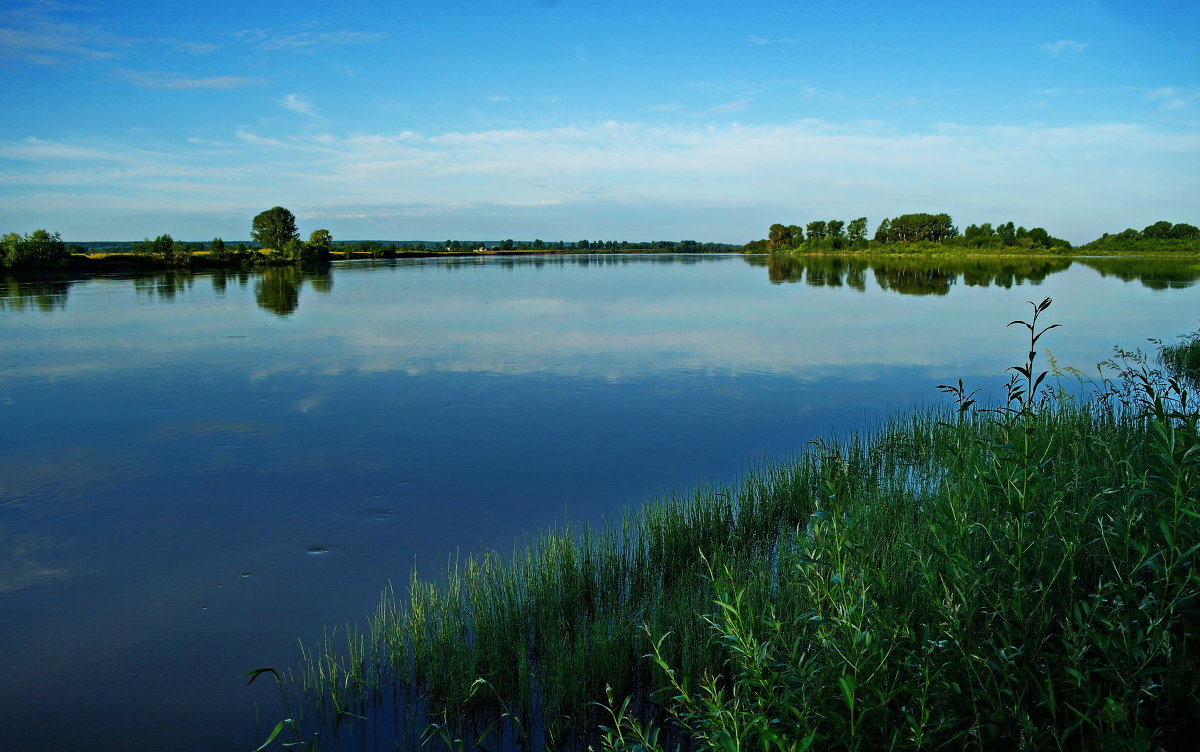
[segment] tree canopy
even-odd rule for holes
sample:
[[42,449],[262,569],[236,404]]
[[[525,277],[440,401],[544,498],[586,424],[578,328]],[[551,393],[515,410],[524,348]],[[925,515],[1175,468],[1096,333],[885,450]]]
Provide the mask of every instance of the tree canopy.
[[0,266],[16,269],[55,269],[66,265],[69,254],[58,232],[51,233],[44,229],[39,229],[24,235],[9,233],[0,238]]
[[256,215],[252,220],[251,238],[264,249],[283,250],[290,240],[299,240],[295,217],[293,213],[281,206],[275,206]]
[[[770,226],[767,239],[746,244],[745,252],[783,251],[816,252],[835,252],[859,250],[873,250],[887,252],[908,252],[941,247],[996,251],[1013,250],[1042,250],[1065,251],[1071,248],[1070,242],[1052,236],[1043,228],[1016,227],[1011,221],[994,226],[990,223],[968,226],[962,234],[947,213],[913,213],[882,219],[871,241],[867,240],[867,217],[861,217],[845,222],[841,220],[817,220],[808,222],[804,229],[796,225],[774,224]],[[1187,232],[1186,227],[1159,222],[1145,232],[1170,233]]]

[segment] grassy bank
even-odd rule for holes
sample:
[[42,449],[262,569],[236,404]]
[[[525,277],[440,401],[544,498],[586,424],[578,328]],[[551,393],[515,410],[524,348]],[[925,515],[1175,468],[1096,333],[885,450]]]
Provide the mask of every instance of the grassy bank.
[[661,499],[600,526],[553,531],[524,542],[509,558],[494,554],[452,562],[440,582],[412,578],[406,594],[387,593],[366,626],[308,650],[293,683],[301,696],[292,722],[275,729],[303,743],[322,722],[359,724],[355,716],[405,715],[432,748],[472,749],[526,743],[533,748],[694,749],[1177,749],[1197,728],[1200,664],[1196,559],[1200,450],[1196,412],[1182,391],[1140,366],[1076,399],[1047,388],[1032,363],[1041,327],[1030,320],[1030,358],[1014,369],[1005,406],[984,412],[960,384],[946,387],[963,410],[908,412],[864,433],[819,441],[796,459],[753,472],[738,486]]

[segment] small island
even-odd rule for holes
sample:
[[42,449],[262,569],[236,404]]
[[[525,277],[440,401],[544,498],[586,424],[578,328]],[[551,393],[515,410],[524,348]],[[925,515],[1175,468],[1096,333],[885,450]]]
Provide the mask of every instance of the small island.
[[1200,252],[1200,228],[1192,224],[1158,221],[1140,231],[1130,228],[1116,234],[1107,233],[1083,245],[1073,246],[1069,241],[1052,236],[1045,228],[1017,226],[1014,222],[971,224],[960,232],[949,214],[911,213],[881,220],[872,238],[867,238],[868,220],[864,216],[847,222],[840,220],[819,220],[808,222],[805,226],[777,223],[770,226],[767,238],[746,243],[744,249],[746,253],[847,254],[901,255],[1028,255],[1190,255]]

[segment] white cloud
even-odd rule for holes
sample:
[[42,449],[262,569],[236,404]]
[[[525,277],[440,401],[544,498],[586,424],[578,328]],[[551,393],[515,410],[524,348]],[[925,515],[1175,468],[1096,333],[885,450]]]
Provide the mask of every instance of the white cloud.
[[317,113],[315,106],[309,101],[302,98],[295,93],[286,95],[277,102],[288,110],[311,117],[315,117]]
[[150,71],[141,71],[125,69],[116,69],[115,73],[122,78],[140,87],[152,89],[182,90],[193,89],[231,89],[253,84],[261,83],[261,79],[236,76],[219,76],[203,78],[192,78],[175,74]]
[[242,30],[234,33],[234,37],[245,43],[267,50],[281,50],[309,52],[322,47],[331,46],[360,45],[377,43],[387,36],[382,33],[340,30],[327,32],[299,32],[283,31],[272,28]]
[[0,60],[8,59],[40,65],[62,65],[88,60],[102,60],[116,57],[122,49],[130,45],[130,40],[94,24],[66,22],[55,11],[68,9],[81,10],[77,7],[59,6],[53,3],[37,3],[0,9]]
[[221,47],[217,44],[187,41],[168,41],[173,45],[182,50],[195,55],[204,55],[215,51]]
[[1045,43],[1039,46],[1039,49],[1054,56],[1059,56],[1065,53],[1079,53],[1088,47],[1087,43],[1080,42],[1070,39],[1063,39],[1053,42]]
[[[228,143],[203,139],[151,149],[106,143],[30,139],[0,143],[0,182],[11,188],[0,204],[0,226],[49,226],[81,240],[98,234],[64,225],[94,217],[252,215],[266,196],[306,216],[345,219],[327,224],[338,237],[357,234],[351,227],[393,228],[403,236],[427,227],[429,236],[519,236],[522,228],[546,238],[560,226],[564,237],[602,233],[616,237],[686,237],[733,242],[761,236],[769,222],[817,216],[890,216],[909,211],[945,211],[966,222],[1012,219],[1078,242],[1128,226],[1143,226],[1142,214],[1189,220],[1200,182],[1200,144],[1191,133],[1124,124],[1063,127],[941,124],[921,131],[900,132],[878,123],[805,120],[775,126],[690,122],[665,126],[615,121],[537,129],[478,130],[433,134],[404,130],[388,133],[278,133],[243,125]],[[197,238],[226,232],[214,227]]]
[[1164,109],[1176,111],[1187,109],[1193,101],[1200,97],[1200,93],[1194,90],[1187,91],[1178,87],[1169,86],[1156,89],[1150,92],[1148,96],[1153,101],[1159,102]]
[[755,36],[748,37],[749,42],[756,45],[763,46],[777,44],[782,44],[791,45],[798,44],[799,40],[792,38],[778,38],[772,39]]
[[711,108],[711,112],[720,114],[736,112],[744,110],[749,106],[749,99],[740,99],[733,101],[724,103]]

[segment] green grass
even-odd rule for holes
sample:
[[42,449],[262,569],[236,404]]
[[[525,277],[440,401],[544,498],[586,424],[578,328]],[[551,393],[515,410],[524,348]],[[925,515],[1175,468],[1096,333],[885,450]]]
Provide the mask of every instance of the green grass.
[[[543,533],[520,544],[508,558],[495,553],[453,561],[437,583],[413,576],[405,593],[386,592],[368,624],[305,651],[298,682],[310,726],[391,712],[428,748],[474,749],[523,744],[533,748],[779,750],[1177,749],[1200,729],[1200,626],[1197,622],[1200,454],[1196,412],[1178,383],[1165,384],[1142,364],[1100,383],[1090,398],[1055,397],[1033,366],[1044,302],[1029,323],[1030,356],[1012,372],[1006,405],[982,411],[963,386],[947,387],[963,410],[906,412],[864,433],[819,441],[793,460],[752,471],[740,485],[660,499],[596,527],[581,526]],[[309,739],[296,722],[289,726],[297,743]]]

